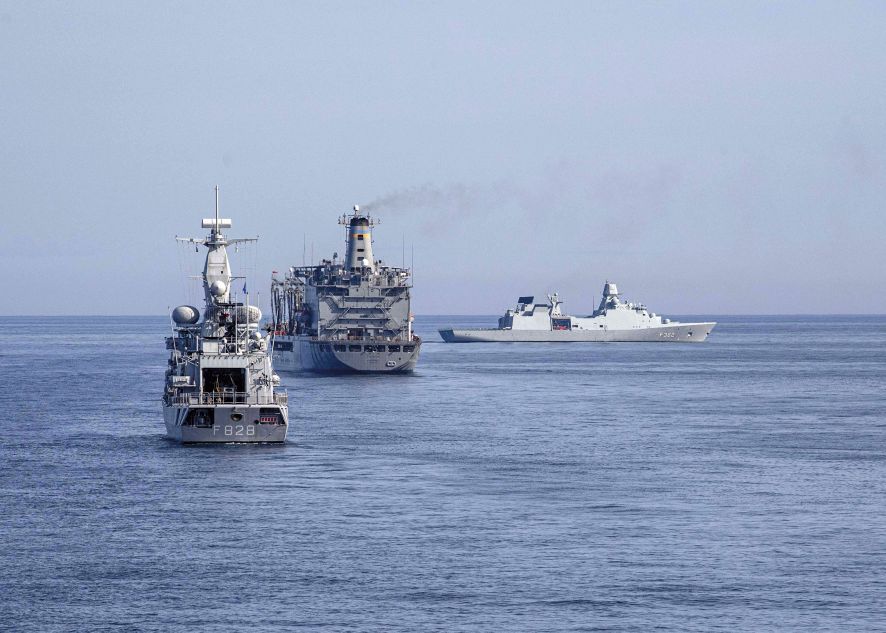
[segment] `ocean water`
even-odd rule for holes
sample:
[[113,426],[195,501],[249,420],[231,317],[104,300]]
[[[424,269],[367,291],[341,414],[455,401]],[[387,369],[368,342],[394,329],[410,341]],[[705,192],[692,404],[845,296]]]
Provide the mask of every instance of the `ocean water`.
[[0,318],[0,403],[5,411],[0,456],[0,629],[14,631],[653,631],[870,631],[886,629],[886,317],[734,317],[724,317],[706,344],[442,344],[434,332],[442,325],[490,325],[492,317],[420,317],[416,327],[426,340],[417,373],[409,377],[282,375],[293,408],[289,440],[284,446],[183,447],[165,440],[159,400],[165,365],[166,318]]

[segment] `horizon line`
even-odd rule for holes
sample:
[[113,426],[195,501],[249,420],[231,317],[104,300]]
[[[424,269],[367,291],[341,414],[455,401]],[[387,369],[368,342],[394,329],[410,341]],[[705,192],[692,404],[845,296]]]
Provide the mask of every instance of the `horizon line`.
[[[886,312],[882,313],[856,313],[834,312],[801,312],[779,313],[729,313],[697,312],[695,313],[669,313],[678,316],[744,317],[777,316],[886,316]],[[138,317],[168,317],[168,315],[159,313],[149,314],[105,314],[56,313],[52,314],[0,314],[0,318],[44,318],[48,317],[105,318]],[[439,317],[499,317],[499,313],[480,314],[414,313],[414,316]]]

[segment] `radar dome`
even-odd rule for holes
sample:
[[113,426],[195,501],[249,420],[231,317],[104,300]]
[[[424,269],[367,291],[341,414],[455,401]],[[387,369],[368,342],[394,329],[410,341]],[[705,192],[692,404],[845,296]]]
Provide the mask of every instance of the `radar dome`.
[[180,325],[195,324],[199,319],[200,315],[198,309],[195,307],[187,305],[183,305],[175,308],[172,313],[172,318],[175,323]]
[[227,290],[227,286],[224,281],[216,280],[211,284],[209,289],[211,293],[215,296],[220,296],[224,294]]
[[259,323],[262,317],[262,314],[259,308],[255,306],[244,306],[240,305],[235,308],[232,318],[241,323]]

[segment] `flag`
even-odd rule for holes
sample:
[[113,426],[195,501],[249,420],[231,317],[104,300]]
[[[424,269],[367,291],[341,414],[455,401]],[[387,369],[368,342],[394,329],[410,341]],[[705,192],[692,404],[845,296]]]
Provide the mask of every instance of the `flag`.
[[247,294],[247,285],[245,281],[243,287],[242,292],[245,294]]

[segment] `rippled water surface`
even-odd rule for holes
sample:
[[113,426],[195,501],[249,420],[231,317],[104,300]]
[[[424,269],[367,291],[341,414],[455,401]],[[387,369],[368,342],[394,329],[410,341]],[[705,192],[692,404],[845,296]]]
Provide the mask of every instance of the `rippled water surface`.
[[0,629],[23,631],[278,631],[302,628],[310,631],[883,630],[886,616],[886,317],[725,317],[703,345],[623,344],[443,344],[434,331],[442,325],[490,325],[494,318],[425,317],[416,324],[426,341],[416,375],[402,377],[282,375],[292,408],[290,439],[284,446],[182,447],[165,440],[160,403],[169,324],[165,318],[0,318],[0,401],[4,411],[0,471]]

